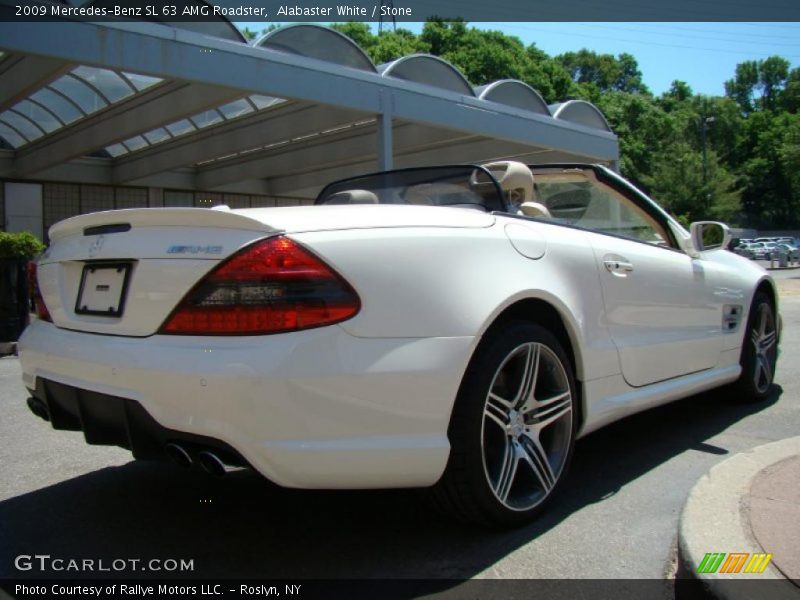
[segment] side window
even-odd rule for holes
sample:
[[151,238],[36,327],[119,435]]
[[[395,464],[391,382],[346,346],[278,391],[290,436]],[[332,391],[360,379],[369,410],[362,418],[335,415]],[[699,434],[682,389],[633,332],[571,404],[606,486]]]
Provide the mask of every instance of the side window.
[[631,199],[596,179],[593,172],[577,170],[567,172],[535,173],[537,199],[546,206],[555,221],[599,232],[627,238],[656,245],[669,246],[669,237],[661,224],[641,208]]

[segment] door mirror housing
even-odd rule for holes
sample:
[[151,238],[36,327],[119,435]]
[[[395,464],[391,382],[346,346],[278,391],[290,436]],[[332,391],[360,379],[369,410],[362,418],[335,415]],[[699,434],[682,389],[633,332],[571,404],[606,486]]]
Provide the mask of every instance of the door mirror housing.
[[731,234],[728,226],[719,222],[707,221],[693,222],[690,228],[690,237],[692,248],[696,253],[715,249],[726,248],[730,242],[731,238]]

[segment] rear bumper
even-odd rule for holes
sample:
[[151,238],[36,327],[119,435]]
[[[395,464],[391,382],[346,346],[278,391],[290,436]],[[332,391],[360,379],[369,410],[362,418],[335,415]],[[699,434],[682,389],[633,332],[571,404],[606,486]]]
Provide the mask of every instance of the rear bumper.
[[94,445],[114,445],[130,450],[136,459],[162,460],[167,458],[166,444],[178,444],[193,456],[203,451],[211,451],[222,459],[224,463],[233,466],[247,466],[246,460],[230,446],[221,441],[206,437],[168,429],[162,426],[136,401],[89,391],[46,380],[40,377],[36,381],[36,389],[32,391],[28,404],[33,413],[50,422],[55,430],[83,431],[87,443]]
[[[119,440],[132,413],[134,422],[151,420],[163,430],[219,441],[272,481],[286,487],[326,488],[416,487],[434,484],[443,472],[449,452],[447,429],[452,405],[474,344],[474,338],[373,339],[352,337],[338,326],[271,336],[224,338],[165,336],[128,338],[68,331],[38,320],[25,331],[19,345],[25,385],[40,395],[67,398],[71,392],[91,403],[92,423],[106,424],[98,437],[81,426],[89,442],[127,446]],[[127,444],[142,457],[150,457],[154,449]],[[161,433],[152,437],[159,443],[166,439]]]

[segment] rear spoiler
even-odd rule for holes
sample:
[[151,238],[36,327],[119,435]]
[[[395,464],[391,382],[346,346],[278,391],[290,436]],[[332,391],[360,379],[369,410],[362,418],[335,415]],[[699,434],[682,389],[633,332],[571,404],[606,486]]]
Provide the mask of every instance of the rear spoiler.
[[261,221],[227,210],[218,210],[203,208],[141,208],[106,211],[76,216],[59,222],[50,227],[49,236],[51,241],[77,234],[92,235],[103,233],[104,229],[108,228],[109,232],[126,230],[137,227],[157,227],[166,226],[189,227],[208,227],[234,229],[273,233],[277,231]]

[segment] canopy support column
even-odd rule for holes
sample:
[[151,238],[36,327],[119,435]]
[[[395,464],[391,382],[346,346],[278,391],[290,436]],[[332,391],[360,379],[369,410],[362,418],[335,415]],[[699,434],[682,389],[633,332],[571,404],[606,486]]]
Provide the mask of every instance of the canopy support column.
[[393,131],[392,98],[390,94],[383,90],[380,95],[380,100],[381,112],[378,116],[378,169],[382,171],[393,169]]

